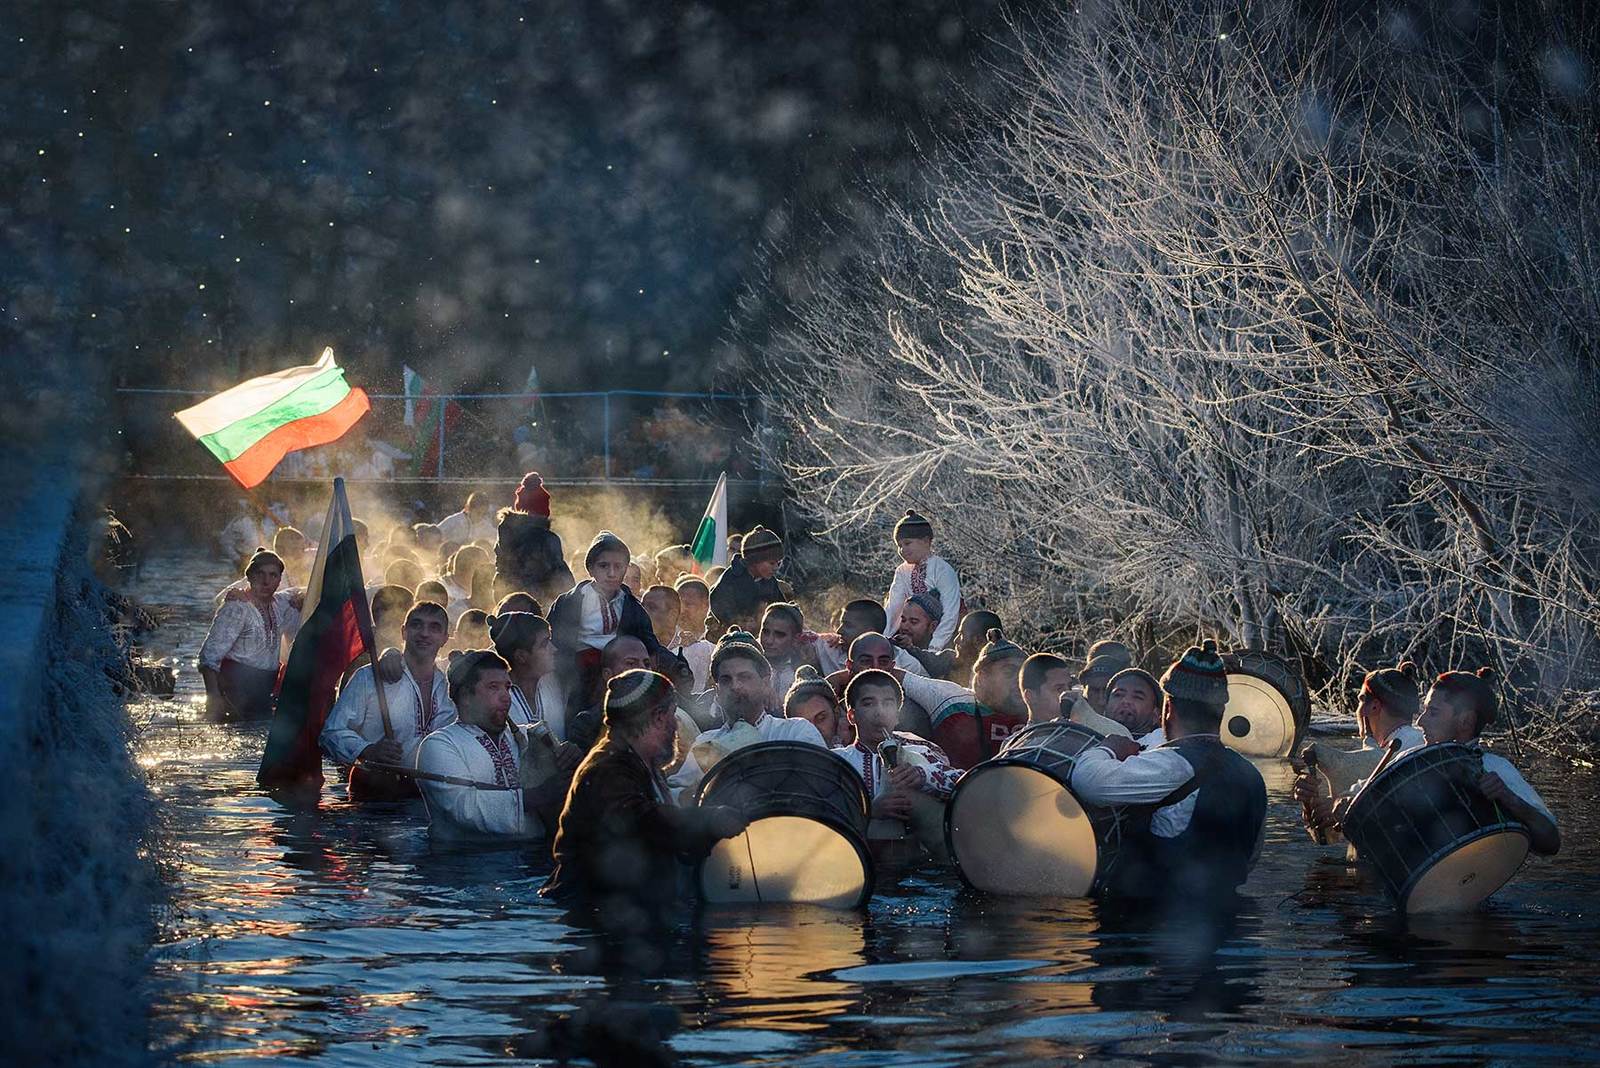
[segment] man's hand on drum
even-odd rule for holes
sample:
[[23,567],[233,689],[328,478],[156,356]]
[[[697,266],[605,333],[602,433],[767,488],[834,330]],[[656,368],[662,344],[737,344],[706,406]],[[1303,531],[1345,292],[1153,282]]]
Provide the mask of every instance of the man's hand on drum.
[[730,838],[738,835],[747,827],[748,821],[738,810],[730,806],[713,805],[703,808],[706,829],[714,836],[720,839]]
[[924,772],[918,767],[902,765],[888,770],[887,778],[890,785],[897,792],[909,793],[921,789],[925,780]]
[[1139,744],[1131,739],[1116,735],[1112,735],[1103,739],[1100,744],[1105,748],[1109,749],[1119,761],[1124,761],[1142,751]]
[[903,820],[909,818],[911,811],[911,798],[909,793],[895,790],[881,795],[873,801],[871,814],[875,818]]

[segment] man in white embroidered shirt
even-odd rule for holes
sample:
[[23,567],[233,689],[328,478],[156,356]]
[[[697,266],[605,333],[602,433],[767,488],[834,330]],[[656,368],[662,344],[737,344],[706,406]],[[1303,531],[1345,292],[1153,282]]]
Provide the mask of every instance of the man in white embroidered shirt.
[[713,761],[744,744],[767,741],[798,741],[825,747],[821,734],[810,721],[771,714],[780,705],[772,687],[772,668],[753,635],[742,631],[730,631],[718,644],[710,665],[716,685],[717,702],[726,725],[702,733],[694,742],[678,771],[668,780],[679,802],[686,802]]
[[423,772],[485,784],[481,787],[424,779],[419,784],[429,812],[431,836],[438,840],[520,839],[538,836],[543,831],[536,818],[525,815],[521,785],[521,732],[509,722],[511,695],[509,666],[495,651],[470,650],[454,660],[448,672],[450,697],[457,710],[457,720],[429,734],[418,746],[416,767]]
[[1267,797],[1262,776],[1247,759],[1222,744],[1219,733],[1228,694],[1226,666],[1210,640],[1201,647],[1192,647],[1162,676],[1164,745],[1140,753],[1137,742],[1114,737],[1080,755],[1072,774],[1072,791],[1086,804],[1134,806],[1132,822],[1124,824],[1124,844],[1104,893],[1115,899],[1149,902],[1155,899],[1183,907],[1226,906],[1245,879],[1261,849]]
[[359,762],[412,767],[422,738],[456,718],[445,674],[436,667],[436,656],[449,637],[448,615],[442,605],[425,600],[410,608],[402,630],[404,671],[396,681],[383,683],[391,731],[384,724],[370,665],[357,670],[344,687],[329,714],[318,739],[324,753],[339,766],[355,768],[350,777],[351,800],[399,800],[418,796],[413,781],[398,776],[365,774],[357,766]]

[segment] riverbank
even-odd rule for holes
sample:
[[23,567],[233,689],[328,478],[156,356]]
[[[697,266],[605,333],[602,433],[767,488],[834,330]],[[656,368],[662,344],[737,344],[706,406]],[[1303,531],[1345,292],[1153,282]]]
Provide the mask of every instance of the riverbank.
[[0,606],[10,627],[9,641],[0,645],[0,765],[9,781],[0,796],[0,942],[8,947],[6,967],[0,970],[0,1062],[10,1064],[148,1064],[148,954],[160,889],[153,848],[156,811],[133,756],[123,696],[108,674],[126,659],[114,599],[94,578],[88,561],[94,514],[82,512],[77,465],[62,457],[31,464],[9,483],[14,493],[11,518],[0,530]]

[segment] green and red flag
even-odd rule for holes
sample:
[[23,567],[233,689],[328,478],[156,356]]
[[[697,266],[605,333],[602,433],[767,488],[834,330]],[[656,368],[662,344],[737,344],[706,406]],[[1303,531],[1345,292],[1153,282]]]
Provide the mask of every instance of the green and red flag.
[[436,390],[424,380],[420,374],[408,366],[403,366],[403,382],[405,398],[404,425],[415,427],[416,433],[412,451],[411,474],[416,477],[436,477],[441,474],[440,451],[442,439],[453,432],[464,411],[454,400],[441,400]]
[[332,348],[326,348],[317,363],[251,379],[174,415],[178,421],[216,457],[243,488],[250,489],[262,482],[288,453],[339,440],[371,407],[365,391],[350,386],[334,361]]
[[372,622],[354,529],[343,480],[337,478],[302,608],[302,622],[285,666],[257,780],[267,789],[320,786],[323,780],[319,735],[334,701],[340,679],[353,661],[373,645]]
[[694,572],[703,575],[712,567],[726,565],[728,561],[727,480],[724,471],[719,478],[704,514],[690,545]]

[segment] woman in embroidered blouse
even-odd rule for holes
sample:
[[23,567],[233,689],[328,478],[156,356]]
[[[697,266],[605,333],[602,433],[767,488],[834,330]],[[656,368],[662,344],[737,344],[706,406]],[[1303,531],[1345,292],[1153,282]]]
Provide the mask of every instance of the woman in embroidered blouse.
[[280,665],[282,635],[295,610],[286,598],[276,596],[285,570],[280,556],[269,550],[259,547],[249,560],[244,574],[250,589],[245,597],[225,600],[217,612],[199,654],[199,670],[206,685],[208,717],[214,720],[264,718],[271,715],[274,689]]

